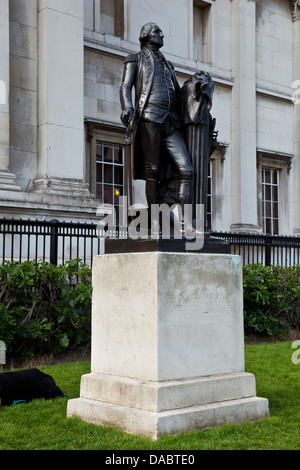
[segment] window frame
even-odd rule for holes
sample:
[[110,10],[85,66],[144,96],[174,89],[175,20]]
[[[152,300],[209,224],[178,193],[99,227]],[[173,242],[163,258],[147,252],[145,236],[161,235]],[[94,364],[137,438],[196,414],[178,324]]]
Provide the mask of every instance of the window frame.
[[125,9],[124,0],[109,0],[114,2],[114,33],[112,34],[104,31],[101,27],[101,0],[93,0],[93,30],[98,33],[104,34],[108,34],[111,36],[120,37],[118,38],[124,39],[125,23]]
[[97,142],[100,142],[104,144],[114,145],[123,147],[123,166],[124,170],[123,177],[124,196],[128,196],[128,178],[126,160],[126,150],[125,146],[126,128],[117,125],[86,120],[85,123],[86,143],[85,147],[86,159],[86,181],[89,186],[90,193],[97,197],[96,184],[96,178],[97,164],[96,160],[97,148]]
[[[213,33],[213,8],[215,0],[191,0],[191,5],[190,9],[191,13],[190,22],[190,59],[197,62],[204,63],[213,64],[213,46],[214,42]],[[195,23],[197,16],[196,9],[201,10],[201,38],[199,34],[197,42],[200,49],[196,55],[195,50],[196,45],[195,38]]]
[[[280,208],[280,170],[275,168],[269,168],[263,165],[261,169],[262,175],[262,227],[264,234],[279,235],[279,225],[281,217]],[[270,182],[266,181],[267,177],[267,171],[270,176]],[[269,186],[269,196],[266,195],[267,189]],[[267,225],[271,224],[270,230],[267,230]],[[274,197],[274,188],[276,188],[276,197]],[[276,214],[274,212],[275,206],[277,206]],[[276,181],[274,181],[274,174],[276,174]],[[269,208],[269,214],[267,213]]]
[[213,164],[214,160],[210,159],[209,158],[208,164],[208,168],[207,189],[207,198],[206,205],[207,203],[206,218],[206,225],[208,230],[212,230],[213,222],[213,169]]
[[[105,203],[114,205],[115,207],[119,205],[115,201],[115,196],[118,189],[120,190],[120,195],[124,196],[125,182],[125,149],[123,145],[117,144],[114,142],[106,142],[96,139],[96,187],[96,198],[103,201]],[[111,190],[112,201],[106,201],[104,196],[109,187]],[[105,157],[105,149],[111,149],[112,161],[106,160]],[[116,149],[121,149],[121,162],[116,162]],[[121,169],[121,182],[116,182],[116,174],[119,169]],[[107,181],[106,176],[107,172],[111,173],[111,181]],[[98,181],[98,167],[100,167],[101,181]],[[103,198],[98,198],[98,188],[101,187],[100,192]]]
[[263,197],[262,190],[263,192],[262,179],[262,169],[265,168],[273,170],[278,170],[279,181],[278,182],[279,187],[278,190],[278,209],[279,213],[278,230],[278,235],[285,235],[289,233],[289,220],[288,213],[290,176],[290,172],[292,164],[293,156],[292,154],[281,153],[277,152],[258,149],[257,152],[257,177],[258,185],[257,183],[258,193],[258,216],[262,230],[263,232]]

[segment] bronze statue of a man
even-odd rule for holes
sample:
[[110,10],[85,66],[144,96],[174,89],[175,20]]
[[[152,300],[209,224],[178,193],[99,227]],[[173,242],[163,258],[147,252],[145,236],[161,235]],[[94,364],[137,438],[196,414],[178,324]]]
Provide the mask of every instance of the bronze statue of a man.
[[[181,129],[180,102],[180,86],[176,77],[173,65],[165,59],[159,50],[164,44],[163,40],[164,36],[158,25],[154,23],[148,23],[141,28],[140,37],[141,51],[135,54],[131,54],[125,59],[123,77],[120,89],[120,98],[122,111],[121,120],[125,126],[132,125],[133,139],[133,179],[146,179],[146,198],[150,209],[152,204],[161,204],[161,181],[175,175],[177,185],[177,201],[183,210],[185,204],[191,204],[191,189],[193,174],[193,170],[188,151]],[[152,219],[152,230],[159,231],[159,221]],[[135,105],[132,97],[133,87],[135,91]],[[184,229],[186,230],[189,223],[186,219]]]

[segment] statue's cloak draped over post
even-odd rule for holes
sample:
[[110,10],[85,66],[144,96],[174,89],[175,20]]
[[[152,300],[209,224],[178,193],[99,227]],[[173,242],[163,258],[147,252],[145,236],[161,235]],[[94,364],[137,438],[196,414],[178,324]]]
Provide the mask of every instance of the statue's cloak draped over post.
[[200,204],[204,205],[205,213],[205,224],[206,222],[207,190],[208,166],[210,157],[217,145],[215,128],[216,120],[212,118],[210,112],[212,105],[214,89],[214,85],[211,75],[206,72],[198,72],[185,82],[182,88],[181,93],[182,121],[183,121],[185,138],[194,171],[194,176],[192,193],[193,213],[195,219],[195,210],[196,204]]

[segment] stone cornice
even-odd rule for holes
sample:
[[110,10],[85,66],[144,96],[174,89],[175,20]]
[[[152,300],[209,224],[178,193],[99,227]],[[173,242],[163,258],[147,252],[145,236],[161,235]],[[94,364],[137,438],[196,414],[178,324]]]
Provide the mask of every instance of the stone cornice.
[[299,20],[300,20],[300,0],[290,0],[292,13],[292,17],[294,21]]

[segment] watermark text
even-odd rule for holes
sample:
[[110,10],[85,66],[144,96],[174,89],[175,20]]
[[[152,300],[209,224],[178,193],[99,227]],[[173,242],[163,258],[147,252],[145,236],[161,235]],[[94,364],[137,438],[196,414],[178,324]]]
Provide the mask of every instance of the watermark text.
[[0,363],[1,365],[5,365],[6,363],[6,346],[4,342],[5,341],[0,340]]
[[6,85],[4,81],[2,80],[0,80],[0,105],[5,105],[6,103]]
[[297,105],[300,104],[300,80],[295,80],[292,84],[292,89],[294,90],[292,96],[292,100],[296,106]]
[[99,238],[108,238],[112,239],[117,238],[129,238],[134,240],[141,239],[155,238],[170,239],[185,239],[186,249],[191,251],[200,250],[204,244],[204,205],[198,203],[195,208],[190,204],[185,204],[183,208],[178,204],[169,205],[167,204],[152,204],[150,208],[146,206],[134,204],[128,207],[128,201],[126,196],[119,197],[119,207],[108,204],[98,205],[97,214],[101,219],[97,226],[97,233]]
[[300,364],[300,340],[297,340],[292,343],[292,349],[296,349],[296,350],[292,355],[292,360],[293,364],[297,365]]

